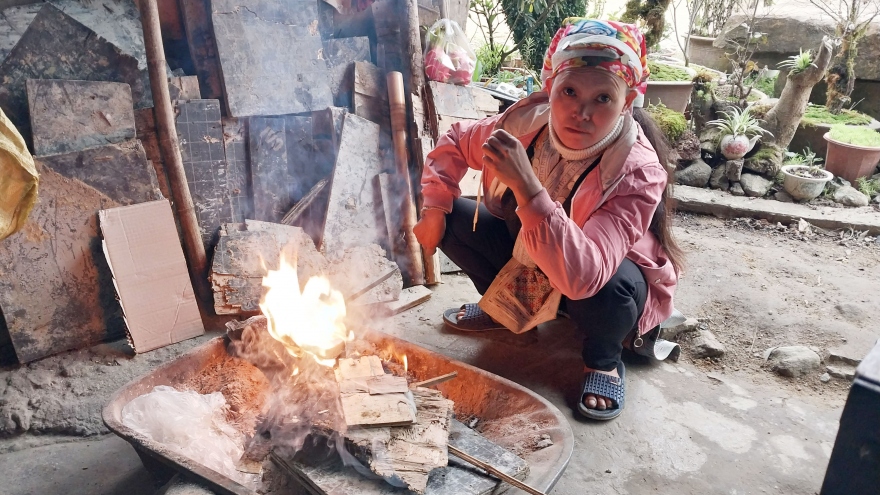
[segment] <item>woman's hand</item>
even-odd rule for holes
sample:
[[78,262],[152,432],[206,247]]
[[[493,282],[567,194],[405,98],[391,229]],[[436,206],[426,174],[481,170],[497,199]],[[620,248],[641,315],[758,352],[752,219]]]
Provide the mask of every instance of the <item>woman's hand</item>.
[[525,149],[520,141],[506,131],[499,129],[494,131],[483,145],[483,165],[494,172],[502,182],[508,186],[513,191],[519,205],[524,205],[544,188],[535,175]]
[[418,241],[423,247],[427,256],[432,256],[444,235],[446,226],[446,212],[436,209],[425,209],[422,214],[421,218],[413,228],[413,231]]

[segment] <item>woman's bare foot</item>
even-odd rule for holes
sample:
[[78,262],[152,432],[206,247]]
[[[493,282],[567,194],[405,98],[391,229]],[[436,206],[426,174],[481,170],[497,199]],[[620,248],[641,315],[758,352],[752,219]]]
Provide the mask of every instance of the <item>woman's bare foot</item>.
[[[614,402],[608,398],[591,394],[586,394],[583,399],[583,403],[587,408],[599,410],[601,411],[615,407]],[[595,370],[584,366],[584,372],[596,372],[619,378],[619,375],[616,369],[608,371]]]

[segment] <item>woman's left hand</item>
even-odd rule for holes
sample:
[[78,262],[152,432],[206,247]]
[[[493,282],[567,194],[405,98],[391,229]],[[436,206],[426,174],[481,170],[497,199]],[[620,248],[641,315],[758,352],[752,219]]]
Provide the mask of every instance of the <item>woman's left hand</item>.
[[525,149],[519,140],[504,130],[499,129],[494,131],[482,146],[484,167],[491,170],[498,176],[499,180],[510,187],[516,196],[519,205],[523,205],[540,192],[543,188],[533,171]]

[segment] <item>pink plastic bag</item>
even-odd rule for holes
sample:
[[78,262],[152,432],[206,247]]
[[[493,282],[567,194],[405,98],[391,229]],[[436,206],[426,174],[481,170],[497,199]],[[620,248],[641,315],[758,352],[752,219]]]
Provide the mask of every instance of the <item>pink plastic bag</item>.
[[466,85],[471,82],[476,63],[476,57],[470,46],[464,33],[456,22],[448,19],[440,19],[428,30],[426,38],[426,48],[424,58],[426,75],[432,80],[438,82],[461,85]]

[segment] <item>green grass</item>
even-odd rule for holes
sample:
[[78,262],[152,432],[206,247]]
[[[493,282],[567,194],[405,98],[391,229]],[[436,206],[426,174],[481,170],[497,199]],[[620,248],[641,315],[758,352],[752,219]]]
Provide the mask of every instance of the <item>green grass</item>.
[[870,198],[873,198],[880,190],[880,180],[876,179],[868,179],[861,177],[856,180],[858,190]]
[[660,104],[656,105],[649,105],[646,109],[666,137],[670,144],[678,140],[687,129],[687,122],[685,116],[681,113],[668,109],[665,105]]
[[686,82],[691,80],[691,73],[684,69],[670,65],[649,61],[648,65],[650,73],[649,81],[675,81]]
[[810,104],[807,108],[804,116],[801,121],[802,125],[815,127],[819,124],[837,124],[864,125],[871,122],[871,117],[854,110],[844,110],[838,115],[831,114],[824,105],[814,105]]
[[754,88],[770,97],[775,97],[775,87],[777,76],[771,77],[760,77],[747,79],[746,84],[751,84]]
[[831,127],[829,135],[833,140],[852,145],[866,147],[880,147],[880,133],[866,127],[853,126],[838,124]]

